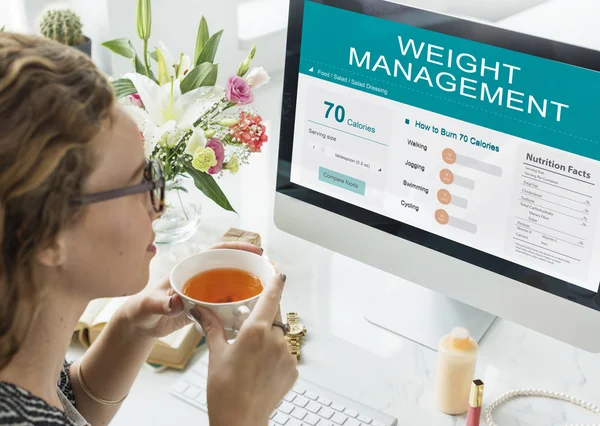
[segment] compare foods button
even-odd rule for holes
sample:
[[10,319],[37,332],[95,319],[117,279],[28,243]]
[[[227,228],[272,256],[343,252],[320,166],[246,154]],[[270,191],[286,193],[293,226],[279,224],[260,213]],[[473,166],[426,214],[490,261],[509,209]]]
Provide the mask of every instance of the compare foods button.
[[361,195],[365,195],[365,182],[356,179],[334,171],[321,167],[319,169],[319,180],[350,191]]

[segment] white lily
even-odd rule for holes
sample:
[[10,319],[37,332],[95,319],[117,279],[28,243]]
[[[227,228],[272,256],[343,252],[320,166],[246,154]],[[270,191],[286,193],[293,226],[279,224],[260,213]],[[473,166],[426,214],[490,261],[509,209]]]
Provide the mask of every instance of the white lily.
[[205,146],[207,141],[204,130],[198,128],[194,128],[193,132],[188,141],[187,147],[185,153],[193,156],[197,149]]
[[138,125],[146,140],[146,154],[153,151],[157,143],[164,139],[166,144],[171,145],[173,141],[168,134],[192,130],[195,122],[223,97],[222,88],[197,88],[182,95],[179,80],[173,79],[161,86],[142,74],[128,73],[122,77],[130,80],[135,87],[146,110],[132,106],[127,106],[126,109]]
[[[184,78],[186,74],[190,69],[191,65],[191,58],[187,55],[181,54],[176,63],[174,57],[166,46],[162,41],[159,41],[159,45],[156,49],[159,63],[159,82],[163,84],[169,81],[173,78],[180,80]],[[164,68],[162,67],[164,63]]]

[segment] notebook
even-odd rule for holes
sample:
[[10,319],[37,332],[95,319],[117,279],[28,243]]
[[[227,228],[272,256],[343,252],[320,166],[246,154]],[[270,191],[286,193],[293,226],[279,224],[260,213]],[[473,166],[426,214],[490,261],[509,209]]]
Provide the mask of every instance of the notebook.
[[[146,361],[155,367],[162,366],[177,369],[184,369],[196,349],[202,342],[203,337],[196,329],[192,323],[173,333],[158,340]],[[95,299],[91,301],[82,315],[75,329],[73,338],[87,348],[97,339],[105,326],[127,297]]]

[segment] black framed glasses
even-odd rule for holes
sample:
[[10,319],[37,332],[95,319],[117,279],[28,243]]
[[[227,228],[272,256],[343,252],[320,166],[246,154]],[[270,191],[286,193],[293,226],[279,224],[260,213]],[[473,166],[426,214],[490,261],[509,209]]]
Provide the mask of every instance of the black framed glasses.
[[76,199],[71,200],[72,205],[81,206],[104,201],[121,197],[145,192],[149,192],[152,206],[157,213],[163,213],[165,206],[165,182],[164,175],[161,164],[155,160],[146,160],[146,166],[144,172],[144,182],[139,184],[112,190],[89,194],[84,195]]

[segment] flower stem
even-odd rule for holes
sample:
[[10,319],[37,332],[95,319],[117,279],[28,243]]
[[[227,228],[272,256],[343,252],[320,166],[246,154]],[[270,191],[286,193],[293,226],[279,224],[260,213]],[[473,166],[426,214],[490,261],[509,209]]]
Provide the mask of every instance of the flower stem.
[[148,77],[150,76],[150,67],[148,61],[148,41],[149,40],[145,39],[143,41],[143,51],[144,61]]
[[177,190],[178,197],[182,208],[182,210],[187,220],[189,221],[189,218],[185,210],[185,208],[182,199],[181,200],[180,190]]

